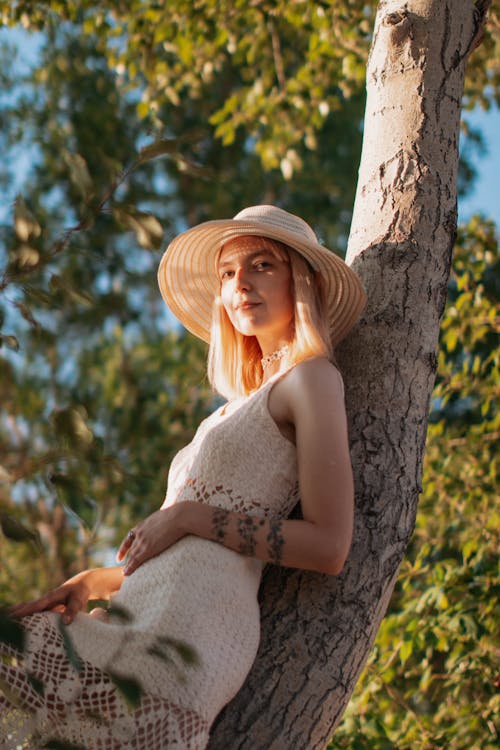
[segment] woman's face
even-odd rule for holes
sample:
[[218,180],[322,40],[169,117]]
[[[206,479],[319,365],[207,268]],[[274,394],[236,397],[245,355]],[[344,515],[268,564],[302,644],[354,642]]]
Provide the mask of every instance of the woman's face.
[[246,236],[228,241],[222,249],[218,264],[222,303],[233,326],[243,335],[256,336],[265,356],[291,339],[293,330],[294,308],[291,271],[288,258],[283,258],[265,245],[265,240],[258,237]]

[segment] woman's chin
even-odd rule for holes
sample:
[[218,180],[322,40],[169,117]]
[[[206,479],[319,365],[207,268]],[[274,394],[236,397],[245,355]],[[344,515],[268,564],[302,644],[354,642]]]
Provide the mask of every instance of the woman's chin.
[[258,336],[258,326],[253,323],[254,322],[247,320],[242,321],[238,321],[238,324],[233,324],[235,328],[241,335],[249,337]]

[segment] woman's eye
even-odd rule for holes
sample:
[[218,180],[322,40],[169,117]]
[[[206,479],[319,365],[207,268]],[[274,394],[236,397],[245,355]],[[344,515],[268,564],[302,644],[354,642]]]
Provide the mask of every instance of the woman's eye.
[[255,266],[257,269],[258,270],[265,270],[271,266],[271,264],[267,261],[260,261],[256,263]]
[[220,276],[221,280],[222,281],[226,280],[232,277],[233,273],[233,271],[229,270],[225,270],[227,271],[222,272]]

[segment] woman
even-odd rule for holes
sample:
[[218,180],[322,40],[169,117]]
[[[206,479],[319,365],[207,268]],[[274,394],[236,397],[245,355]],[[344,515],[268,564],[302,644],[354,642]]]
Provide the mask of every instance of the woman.
[[[337,575],[341,571],[350,547],[353,518],[353,489],[341,376],[333,364],[333,346],[348,332],[364,308],[365,298],[358,278],[340,259],[319,245],[312,229],[299,218],[271,205],[247,208],[231,220],[206,222],[180,235],[169,245],[159,267],[159,285],[166,303],[189,330],[210,343],[208,370],[212,385],[229,400],[201,424],[192,442],[176,456],[170,467],[166,499],[161,508],[131,530],[118,550],[118,561],[126,560],[125,567],[85,570],[39,600],[12,608],[15,616],[24,618],[28,647],[20,665],[0,665],[0,675],[10,694],[0,701],[0,733],[17,739],[31,736],[22,747],[37,747],[35,736],[60,738],[92,748],[205,748],[213,718],[241,687],[255,658],[259,640],[258,588],[263,563],[269,562]],[[143,692],[139,707],[129,710],[110,675],[139,680]],[[68,661],[55,611],[60,612],[81,664],[79,671]],[[182,640],[192,644],[198,653],[198,666],[188,669],[175,649]],[[111,609],[84,613],[89,599],[111,599]],[[300,497],[303,520],[285,520]],[[26,674],[46,683],[41,697]],[[9,697],[20,696],[21,709],[15,709]]]

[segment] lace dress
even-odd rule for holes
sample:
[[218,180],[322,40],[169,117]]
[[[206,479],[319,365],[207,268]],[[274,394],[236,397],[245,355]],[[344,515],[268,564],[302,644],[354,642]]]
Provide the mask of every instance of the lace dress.
[[[257,594],[263,564],[210,541],[189,535],[129,575],[111,602],[116,613],[105,622],[82,613],[66,628],[79,660],[79,670],[69,661],[61,633],[59,615],[44,612],[23,619],[28,643],[22,654],[0,646],[5,658],[0,660],[0,750],[36,750],[50,738],[92,750],[199,750],[207,745],[210,726],[218,713],[241,687],[253,663],[259,643],[259,613]],[[286,518],[298,500],[296,448],[283,437],[268,410],[268,396],[276,377],[252,394],[218,410],[202,422],[191,443],[177,454],[170,467],[165,506],[183,500],[197,501],[259,517]],[[132,709],[109,676],[110,671],[116,676],[137,679],[143,691],[139,705]],[[194,646],[198,663],[188,666],[174,645],[178,640]],[[42,695],[38,680],[45,686]]]

